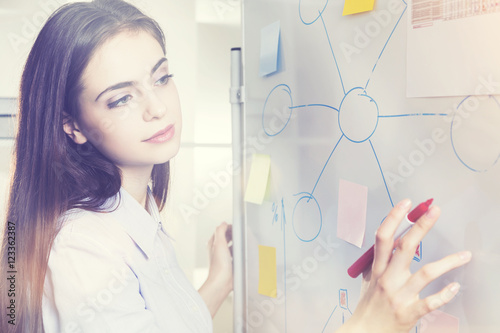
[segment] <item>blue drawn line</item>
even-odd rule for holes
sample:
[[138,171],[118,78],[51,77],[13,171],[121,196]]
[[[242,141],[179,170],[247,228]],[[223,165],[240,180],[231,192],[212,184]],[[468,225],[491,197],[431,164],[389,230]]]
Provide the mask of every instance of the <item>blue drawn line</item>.
[[[347,310],[348,308],[348,299],[347,294],[348,296],[347,289],[340,289],[339,292],[339,303],[340,307]],[[342,291],[345,291],[346,299],[346,305],[345,309],[342,305],[341,298]]]
[[324,332],[330,320],[338,306],[335,306],[335,307],[329,317],[322,331],[323,332]]
[[458,110],[461,106],[467,99],[471,97],[471,95],[466,96],[457,106],[456,109]]
[[275,203],[273,202],[272,210],[273,214],[272,223],[273,226],[276,221],[277,223],[278,218],[277,211],[277,207]]
[[404,9],[389,36],[386,42],[383,47],[383,48],[376,61],[374,65],[371,73],[365,86],[365,90],[367,88],[371,78],[371,74],[373,74],[378,63],[385,49],[395,30],[404,14],[406,12],[407,6],[406,2],[403,0],[402,0],[405,5],[405,9]]
[[296,106],[292,106],[288,108],[290,109],[301,108],[302,107],[306,107],[309,105],[300,105]]
[[391,118],[399,117],[418,116],[446,116],[449,114],[443,113],[409,113],[411,114],[407,114],[389,115],[379,115],[380,118]]
[[490,95],[489,96],[490,98],[494,98],[493,99],[500,108],[500,104],[499,101],[494,97],[496,96]]
[[293,101],[290,87],[286,84],[279,84],[273,88],[268,95],[264,104],[262,114],[261,120],[262,122],[262,127],[266,135],[271,136],[275,136],[281,133],[287,126],[291,118],[292,114],[292,110],[289,106],[290,110],[290,114],[289,114],[285,124],[284,125],[280,130],[275,133],[269,133],[265,125],[264,121],[266,108],[269,98],[274,91],[281,86],[281,90],[285,92],[289,95],[290,100],[290,104],[293,109]]
[[[489,170],[489,167],[488,167],[484,169],[480,170],[473,168],[466,163],[465,162],[459,155],[456,149],[453,138],[453,130],[456,113],[455,111],[451,124],[450,129],[450,137],[453,150],[455,154],[458,159],[463,165],[469,169],[474,172],[485,172]],[[456,109],[458,110],[463,103],[469,98],[471,97],[470,95],[466,97],[458,104],[458,105]],[[494,167],[500,158],[500,153],[495,160],[490,167]],[[500,105],[496,99],[492,96],[490,94],[490,97],[494,98],[494,99],[500,107]]]
[[325,24],[321,13],[320,12],[320,17],[323,24],[330,48],[334,59],[339,76],[344,94],[345,95],[346,93],[343,82],[341,73],[335,56],[333,49],[328,32]]
[[318,106],[330,108],[338,112],[338,109],[334,107],[328,105],[322,104],[308,104],[306,105],[301,105],[289,107],[289,109],[301,108],[303,107]]
[[286,239],[285,235],[286,227],[286,221],[284,205],[283,197],[281,201],[282,207],[282,221],[283,237],[284,257],[284,289],[285,309],[285,333],[287,332],[287,301],[286,274]]
[[[450,127],[450,137],[453,150],[456,156],[461,163],[466,167],[471,170],[471,171],[480,173],[485,172],[489,170],[489,168],[484,169],[480,170],[474,168],[468,165],[459,155],[456,149],[453,138],[453,134],[454,118],[453,120]],[[497,165],[496,164],[500,158],[500,154],[499,154],[491,166]]]
[[328,105],[322,104],[310,104],[307,106],[318,106],[330,108],[338,112],[340,111],[336,108]]
[[422,240],[419,245],[419,254],[418,258],[415,254],[413,260],[417,262],[420,262],[421,261],[423,257],[422,256]]
[[292,106],[288,108],[291,109],[306,107],[310,107],[317,106],[329,108],[334,110],[338,112],[340,111],[336,108],[332,106],[324,104],[306,104],[308,105],[303,104],[305,105]]
[[[294,196],[302,195],[296,203],[292,214],[292,226],[294,230],[294,232],[297,237],[297,238],[303,242],[310,242],[317,238],[321,231],[322,227],[322,215],[321,208],[318,202],[314,196],[310,193],[304,192],[300,192],[302,193],[295,194]],[[319,228],[317,234],[313,237],[309,239],[305,239],[299,236],[296,229],[295,228],[295,211],[297,207],[299,204],[303,199],[308,199],[307,204],[311,198],[312,199],[313,199],[317,207],[319,214],[320,218],[319,219]]]
[[[281,218],[281,229],[283,232],[283,242],[284,264],[284,294],[285,304],[284,302],[285,308],[285,332],[287,332],[287,305],[286,276],[286,236],[285,238],[286,230],[286,218],[285,214],[284,201],[282,197],[281,202],[281,207],[282,211]],[[279,206],[279,205],[273,202],[272,210],[273,212],[273,219],[272,224],[274,225],[275,222],[277,222],[279,213],[278,214]]]
[[[342,134],[342,135],[336,144],[329,156],[318,178],[314,186],[312,191],[311,192],[311,196],[312,196],[319,181],[324,171],[330,160],[338,145],[344,136],[344,134]],[[309,203],[309,200],[308,201]]]
[[381,167],[379,160],[372,143],[370,139],[369,142],[375,157],[384,182],[385,187],[391,203],[392,207],[394,207],[393,201],[390,194],[385,178],[384,174]]
[[312,21],[307,23],[303,20],[301,13],[301,0],[299,0],[299,16],[301,21],[306,25],[310,25],[314,23],[324,11],[326,8],[328,4],[328,0],[326,2],[324,7],[321,11],[317,11],[321,14]]
[[347,98],[349,94],[355,90],[361,90],[364,92],[356,95],[369,98],[370,102],[375,104],[376,109],[377,113],[377,121],[372,132],[365,138],[361,140],[356,140],[352,139],[347,135],[345,133],[343,128],[342,127],[342,122],[340,118],[341,117],[341,113],[339,110],[338,121],[340,130],[345,137],[350,141],[354,143],[361,143],[369,139],[375,132],[377,128],[379,119],[379,110],[378,105],[373,98],[367,95],[365,90],[361,87],[355,87],[351,89],[344,96],[339,107],[340,110],[342,110],[342,107],[345,100]]

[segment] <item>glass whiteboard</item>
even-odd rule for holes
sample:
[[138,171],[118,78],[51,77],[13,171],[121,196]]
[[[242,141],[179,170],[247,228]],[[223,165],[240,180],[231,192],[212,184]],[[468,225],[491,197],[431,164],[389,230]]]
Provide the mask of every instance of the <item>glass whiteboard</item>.
[[[452,253],[466,249],[473,251],[473,260],[466,267],[452,271],[425,288],[422,297],[436,292],[454,280],[463,285],[460,293],[452,302],[420,322],[412,332],[424,332],[443,323],[459,333],[498,332],[500,320],[496,312],[500,291],[497,280],[500,275],[500,180],[500,96],[490,95],[500,80],[488,75],[479,76],[475,84],[480,95],[425,98],[407,98],[406,87],[408,3],[401,0],[376,0],[374,11],[342,17],[343,1],[253,0],[243,2],[246,167],[249,171],[254,152],[271,156],[269,188],[263,204],[246,203],[247,312],[246,317],[246,332],[333,332],[354,312],[360,296],[361,278],[353,279],[347,275],[347,268],[373,244],[375,231],[394,204],[408,196],[415,205],[430,198],[442,209],[441,217],[415,254],[412,270]],[[339,198],[348,196],[338,188],[341,183],[366,187],[366,222],[361,248],[338,237]],[[276,248],[277,298],[259,294],[259,245]],[[280,30],[276,73],[260,76],[261,55],[269,51],[261,48],[262,30],[278,22]]]

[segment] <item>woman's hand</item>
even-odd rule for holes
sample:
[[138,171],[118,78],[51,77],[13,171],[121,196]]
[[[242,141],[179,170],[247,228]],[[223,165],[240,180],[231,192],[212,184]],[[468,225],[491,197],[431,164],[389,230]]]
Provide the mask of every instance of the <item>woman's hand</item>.
[[394,252],[394,234],[400,222],[407,214],[411,206],[410,200],[403,200],[394,207],[378,230],[376,236],[374,258],[371,270],[364,273],[363,278],[363,289],[364,293],[352,317],[338,332],[382,332],[386,333],[399,332],[408,333],[416,324],[421,317],[447,303],[458,293],[460,285],[455,282],[450,284],[437,293],[423,299],[419,299],[419,292],[428,284],[445,273],[470,261],[471,253],[466,251],[450,255],[438,261],[425,265],[414,274],[410,273],[410,266],[416,249],[423,238],[432,227],[440,215],[440,209],[435,206],[431,207],[428,212],[421,217],[403,238],[398,243]]
[[217,227],[215,232],[210,239],[208,243],[208,249],[210,261],[209,274],[207,280],[199,290],[200,294],[204,300],[211,313],[212,317],[214,317],[220,306],[233,288],[232,245],[229,244],[232,242],[232,226],[224,222]]

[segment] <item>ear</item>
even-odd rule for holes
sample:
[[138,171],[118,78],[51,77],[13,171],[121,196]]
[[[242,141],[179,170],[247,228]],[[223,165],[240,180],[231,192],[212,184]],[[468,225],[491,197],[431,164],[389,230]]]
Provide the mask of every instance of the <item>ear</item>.
[[86,136],[82,133],[76,121],[70,115],[65,112],[63,112],[63,129],[66,134],[77,144],[83,144],[88,141],[87,140]]

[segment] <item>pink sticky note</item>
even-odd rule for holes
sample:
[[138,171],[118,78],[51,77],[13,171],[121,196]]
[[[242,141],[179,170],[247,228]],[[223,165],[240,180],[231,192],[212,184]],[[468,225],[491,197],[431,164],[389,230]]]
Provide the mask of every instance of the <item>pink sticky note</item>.
[[420,322],[420,333],[459,333],[459,318],[438,310],[435,310],[422,318]]
[[357,184],[341,179],[339,186],[338,216],[337,223],[337,237],[338,237],[361,248],[364,238],[366,223],[367,199],[368,188],[365,186]]

